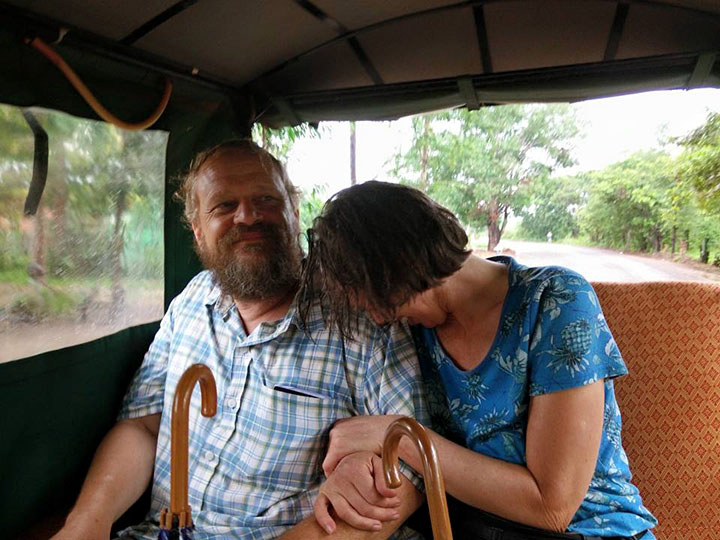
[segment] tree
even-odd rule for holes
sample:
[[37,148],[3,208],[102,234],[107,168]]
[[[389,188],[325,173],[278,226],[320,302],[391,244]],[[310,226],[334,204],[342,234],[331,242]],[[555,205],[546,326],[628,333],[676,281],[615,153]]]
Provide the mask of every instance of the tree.
[[720,113],[710,113],[707,118],[705,123],[685,137],[678,139],[677,142],[685,148],[679,159],[680,163],[679,173],[680,179],[690,184],[696,189],[701,206],[712,214],[720,214]]
[[659,251],[671,225],[668,220],[672,213],[672,189],[675,183],[673,159],[661,150],[653,150],[634,154],[624,161],[613,164],[600,171],[581,174],[578,179],[588,186],[588,203],[580,214],[582,228],[593,241],[628,250]]
[[522,218],[521,229],[526,237],[536,240],[546,240],[548,232],[552,232],[552,237],[556,242],[570,236],[577,236],[579,232],[579,225],[577,217],[578,209],[586,203],[587,193],[578,177],[548,177],[534,182],[530,188],[530,204],[522,209],[519,214]]
[[500,240],[511,214],[520,212],[529,202],[529,188],[534,182],[548,177],[556,167],[571,165],[570,145],[578,130],[574,115],[567,105],[511,105],[487,107],[478,111],[454,110],[429,116],[429,123],[416,118],[413,123],[414,135],[411,149],[397,161],[395,175],[419,187],[454,211],[462,221],[471,226],[486,226],[488,233],[488,250],[493,250]]
[[268,128],[259,123],[255,123],[252,129],[252,139],[259,145],[271,153],[279,160],[285,162],[294,144],[300,139],[320,136],[321,131],[319,126],[306,123],[300,124],[296,126],[289,126],[277,129]]

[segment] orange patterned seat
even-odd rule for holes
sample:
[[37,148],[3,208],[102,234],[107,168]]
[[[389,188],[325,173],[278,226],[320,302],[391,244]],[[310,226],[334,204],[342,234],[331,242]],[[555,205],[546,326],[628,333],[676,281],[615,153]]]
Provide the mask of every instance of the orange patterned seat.
[[646,505],[660,519],[656,534],[659,540],[720,540],[720,286],[716,284],[691,282],[661,283],[594,283],[607,320],[631,374],[619,380],[616,387],[623,420],[623,439],[633,473]]

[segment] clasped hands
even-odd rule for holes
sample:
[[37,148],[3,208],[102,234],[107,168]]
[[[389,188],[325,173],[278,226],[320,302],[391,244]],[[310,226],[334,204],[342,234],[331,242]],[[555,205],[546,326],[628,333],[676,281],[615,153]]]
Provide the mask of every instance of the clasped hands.
[[328,451],[322,466],[327,479],[321,486],[314,508],[315,519],[326,532],[331,533],[336,529],[336,524],[329,510],[330,505],[338,517],[354,528],[371,531],[379,530],[384,522],[398,519],[400,515],[397,510],[401,503],[396,490],[387,487],[384,479],[381,456],[383,441],[388,425],[401,416],[359,416],[338,421],[331,431]]

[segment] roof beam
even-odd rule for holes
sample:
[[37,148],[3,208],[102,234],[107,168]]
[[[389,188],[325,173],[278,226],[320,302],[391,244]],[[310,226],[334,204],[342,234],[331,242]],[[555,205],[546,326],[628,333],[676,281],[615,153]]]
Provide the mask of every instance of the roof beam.
[[620,40],[622,36],[629,9],[629,3],[626,1],[621,1],[617,4],[613,22],[611,28],[603,59],[607,61],[615,59],[619,45]]
[[693,72],[688,81],[687,86],[688,89],[699,88],[705,85],[706,80],[711,73],[716,60],[716,53],[711,52],[709,53],[704,53],[699,55]]
[[339,36],[350,34],[346,37],[346,41],[367,74],[376,85],[383,85],[384,81],[366,53],[355,35],[352,35],[346,27],[326,13],[320,8],[308,0],[295,0],[300,7],[317,19],[331,27]]
[[482,65],[484,73],[488,74],[493,72],[492,64],[490,54],[483,4],[479,4],[472,7],[475,24],[479,50],[481,55]]
[[119,42],[125,45],[131,45],[173,17],[195,4],[199,0],[181,0],[175,4],[154,17],[133,31]]
[[458,79],[457,82],[459,91],[465,103],[467,110],[478,110],[481,106],[477,93],[474,86],[473,81],[471,76],[466,76]]

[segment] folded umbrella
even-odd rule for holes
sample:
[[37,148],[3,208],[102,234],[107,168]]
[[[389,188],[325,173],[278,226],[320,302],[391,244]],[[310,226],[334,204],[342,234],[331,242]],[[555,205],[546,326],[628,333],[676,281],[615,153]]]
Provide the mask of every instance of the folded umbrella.
[[189,408],[193,390],[196,382],[200,383],[202,402],[201,414],[206,417],[214,416],[217,409],[217,394],[215,381],[211,370],[203,364],[195,364],[186,370],[178,382],[173,404],[171,427],[171,484],[170,507],[163,509],[160,515],[160,527],[159,540],[193,540],[194,525],[188,500],[188,440]]

